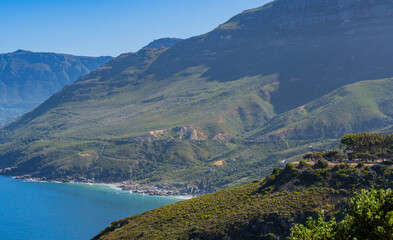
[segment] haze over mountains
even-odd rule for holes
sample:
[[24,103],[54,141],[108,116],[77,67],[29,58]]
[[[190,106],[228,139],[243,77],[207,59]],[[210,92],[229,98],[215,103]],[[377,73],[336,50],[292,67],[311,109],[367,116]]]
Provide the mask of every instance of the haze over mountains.
[[225,187],[237,185],[265,175],[274,167],[282,165],[281,161],[308,151],[311,142],[326,148],[321,139],[337,138],[352,131],[377,131],[392,127],[391,79],[393,75],[393,2],[389,0],[277,0],[262,7],[246,11],[236,16],[207,34],[184,40],[165,41],[165,45],[154,43],[135,53],[123,54],[64,88],[35,109],[3,129],[0,148],[0,167],[5,174],[22,175],[52,179],[72,180],[117,181],[130,180],[150,184],[192,184],[204,193]]
[[18,116],[31,110],[68,84],[72,83],[80,77],[99,67],[111,59],[113,57],[82,57],[62,54],[50,53],[38,53],[21,50],[12,53],[0,54],[0,126]]

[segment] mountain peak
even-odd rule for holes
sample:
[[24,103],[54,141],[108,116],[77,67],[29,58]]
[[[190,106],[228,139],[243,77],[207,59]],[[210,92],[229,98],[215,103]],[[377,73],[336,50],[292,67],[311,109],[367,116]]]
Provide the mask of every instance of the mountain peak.
[[255,29],[275,28],[284,29],[294,29],[300,27],[310,26],[332,22],[344,24],[350,24],[362,19],[377,19],[393,15],[393,2],[389,0],[276,0],[258,8],[247,10],[231,19],[227,24],[223,24],[222,28],[227,28],[235,23],[241,28],[244,24]]
[[12,52],[16,54],[23,53],[28,53],[31,51],[21,50],[23,49],[19,49],[14,52]]
[[179,42],[183,40],[184,39],[176,38],[163,38],[155,40],[154,41],[150,43],[142,49],[153,49],[168,48],[173,46]]

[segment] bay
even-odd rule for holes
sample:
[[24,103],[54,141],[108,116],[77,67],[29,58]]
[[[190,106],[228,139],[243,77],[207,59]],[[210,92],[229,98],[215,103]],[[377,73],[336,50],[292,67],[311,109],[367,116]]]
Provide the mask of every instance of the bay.
[[97,234],[115,220],[134,215],[156,208],[182,200],[176,197],[164,197],[135,194],[103,185],[92,185],[80,183],[64,183],[36,182],[14,179],[10,177],[0,176],[0,239],[5,240],[80,240],[89,239]]

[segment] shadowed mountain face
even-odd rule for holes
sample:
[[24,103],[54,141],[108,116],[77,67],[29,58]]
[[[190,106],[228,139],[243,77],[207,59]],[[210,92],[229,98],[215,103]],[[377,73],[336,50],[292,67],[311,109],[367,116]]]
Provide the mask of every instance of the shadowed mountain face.
[[14,118],[32,109],[40,104],[56,92],[60,90],[66,85],[72,83],[81,76],[99,67],[111,59],[111,57],[82,57],[69,55],[50,53],[37,53],[21,50],[12,53],[0,54],[0,123],[10,118]]
[[[342,87],[316,100],[297,108],[276,116],[257,133],[249,138],[255,140],[290,139],[322,139],[327,138],[334,139],[339,138],[347,133],[367,131],[380,131],[393,125],[393,79],[363,81]],[[387,134],[393,131],[386,129]]]
[[278,79],[280,86],[277,91],[271,94],[273,104],[277,112],[283,112],[302,105],[339,87],[356,81],[391,77],[393,73],[392,63],[393,49],[391,45],[392,40],[393,2],[384,0],[377,1],[367,0],[352,1],[348,0],[327,1],[323,0],[297,0],[293,1],[277,0],[260,8],[247,11],[233,18],[210,33],[184,41],[161,56],[148,71],[162,77],[166,77],[189,67],[203,65],[210,69],[203,75],[213,81],[231,81],[247,76],[278,74]]
[[[323,138],[337,137],[350,131],[378,130],[391,127],[390,99],[389,80],[365,81],[393,77],[393,2],[378,0],[277,0],[260,8],[245,11],[209,33],[185,40],[167,39],[154,42],[136,53],[123,54],[64,88],[34,110],[3,129],[0,148],[0,166],[6,174],[22,175],[26,174],[53,179],[90,179],[106,181],[129,180],[155,182],[190,183],[223,187],[249,181],[254,176],[260,176],[283,160],[308,150],[309,140],[318,138],[312,131],[320,132]],[[289,138],[302,141],[282,142],[289,135],[276,133],[282,130],[293,134]],[[282,141],[274,144],[259,141],[270,139],[270,135],[277,136],[271,139]],[[357,100],[367,97],[364,104]]]

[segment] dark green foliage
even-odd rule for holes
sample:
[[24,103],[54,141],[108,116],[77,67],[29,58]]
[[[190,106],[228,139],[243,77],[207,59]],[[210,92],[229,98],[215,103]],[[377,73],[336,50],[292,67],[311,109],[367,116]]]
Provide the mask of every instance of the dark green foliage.
[[356,158],[357,159],[361,161],[373,161],[377,160],[377,156],[373,155],[369,153],[357,153],[355,154]]
[[348,158],[348,156],[337,150],[329,150],[331,151],[320,152],[316,152],[308,153],[302,157],[304,158],[302,159],[308,160],[317,161],[325,159],[325,160],[330,161],[341,162]]
[[325,222],[323,214],[316,220],[309,219],[306,224],[306,226],[300,225],[295,226],[291,231],[291,236],[287,239],[298,240],[334,240],[373,239],[384,239],[388,240],[393,238],[393,192],[391,189],[383,190],[376,190],[372,189],[367,191],[364,190],[351,199],[349,214],[341,222],[336,222],[335,219]]
[[303,159],[311,160],[313,161],[317,161],[323,159],[323,153],[317,152],[313,153],[309,153],[303,156]]
[[363,168],[365,164],[361,162],[359,164],[358,162],[357,168]]
[[377,153],[386,153],[387,150],[390,149],[393,143],[393,134],[385,135],[373,133],[369,133],[363,132],[365,133],[354,134],[350,134],[342,137],[341,142],[341,148],[345,151],[350,151],[357,154],[364,154],[368,153],[374,155]]
[[385,135],[373,133],[361,133],[359,134],[350,134],[342,137],[341,139],[340,148],[348,154],[343,153],[338,150],[331,150],[322,152],[318,152],[308,153],[303,156],[303,159],[318,161],[322,159],[333,162],[354,161],[362,161],[366,162],[380,160],[384,161],[393,157],[393,153],[391,150],[393,143],[393,134]]
[[340,162],[346,159],[347,157],[346,155],[341,152],[337,150],[331,150],[323,153],[323,158],[327,160],[328,161],[338,161]]
[[322,169],[327,167],[328,166],[328,162],[324,160],[318,160],[318,161],[315,165],[316,168],[322,168]]

